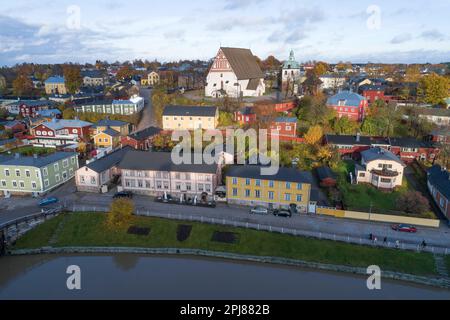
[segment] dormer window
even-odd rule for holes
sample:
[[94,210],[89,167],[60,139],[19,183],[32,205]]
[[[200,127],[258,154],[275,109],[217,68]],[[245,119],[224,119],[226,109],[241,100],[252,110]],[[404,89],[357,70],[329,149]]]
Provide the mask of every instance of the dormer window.
[[345,106],[346,104],[346,100],[344,99],[342,99],[338,101],[338,106]]

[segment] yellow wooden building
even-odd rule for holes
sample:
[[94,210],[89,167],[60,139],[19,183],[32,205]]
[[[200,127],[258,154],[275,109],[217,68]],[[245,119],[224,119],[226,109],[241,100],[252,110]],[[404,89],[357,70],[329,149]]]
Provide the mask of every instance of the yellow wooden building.
[[94,143],[95,147],[100,148],[109,148],[109,147],[113,148],[113,149],[118,147],[120,143],[120,133],[110,128],[106,130],[98,133],[94,136]]
[[228,167],[226,177],[227,200],[229,204],[233,204],[251,206],[255,206],[259,205],[267,207],[271,205],[275,208],[286,208],[293,204],[297,205],[300,212],[307,212],[311,199],[311,189],[313,178],[311,173],[291,168],[280,168],[276,175],[269,176],[261,174],[261,166],[254,166],[250,165],[240,166],[239,165]]

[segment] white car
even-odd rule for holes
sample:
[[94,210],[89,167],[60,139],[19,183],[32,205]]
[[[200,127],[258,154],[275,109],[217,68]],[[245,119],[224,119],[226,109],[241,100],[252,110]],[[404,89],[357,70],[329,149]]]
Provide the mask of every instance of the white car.
[[268,215],[269,213],[269,209],[265,207],[259,206],[257,206],[255,207],[250,210],[250,214],[251,214]]

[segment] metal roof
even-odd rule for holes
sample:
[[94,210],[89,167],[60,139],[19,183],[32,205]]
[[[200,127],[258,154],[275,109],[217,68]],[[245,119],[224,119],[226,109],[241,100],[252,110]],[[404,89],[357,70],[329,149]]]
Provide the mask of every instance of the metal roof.
[[261,170],[264,166],[256,165],[234,165],[229,167],[226,173],[227,177],[235,177],[257,179],[275,181],[281,181],[299,183],[305,183],[312,184],[313,178],[311,172],[306,171],[302,171],[292,168],[280,167],[276,175],[261,175]]

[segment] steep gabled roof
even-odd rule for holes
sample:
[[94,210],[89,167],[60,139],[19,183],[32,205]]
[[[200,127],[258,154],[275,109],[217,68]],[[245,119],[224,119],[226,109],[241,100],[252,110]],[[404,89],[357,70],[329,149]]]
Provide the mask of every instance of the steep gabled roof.
[[220,48],[226,57],[231,67],[236,75],[238,80],[251,79],[260,79],[265,77],[253,54],[250,49],[236,48],[222,47]]
[[374,148],[372,148],[361,152],[362,159],[367,163],[377,160],[380,160],[393,161],[405,166],[405,164],[395,155],[391,152],[385,149],[378,147]]

